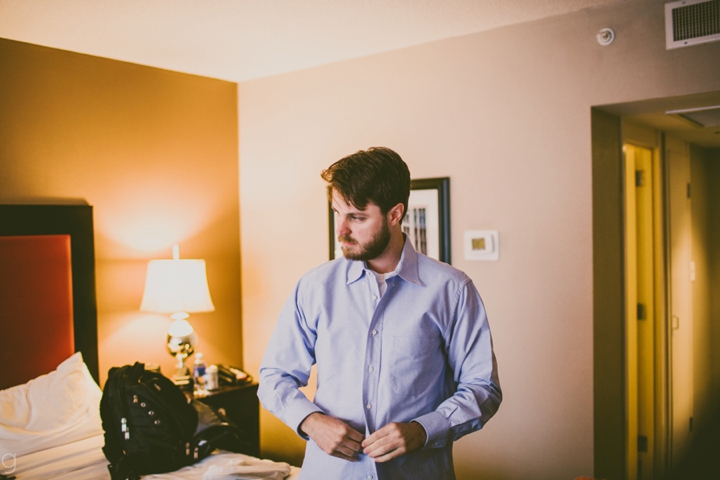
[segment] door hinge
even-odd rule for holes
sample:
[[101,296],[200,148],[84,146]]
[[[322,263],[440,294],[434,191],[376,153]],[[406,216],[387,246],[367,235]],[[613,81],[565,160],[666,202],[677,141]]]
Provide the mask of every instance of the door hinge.
[[644,304],[638,302],[637,307],[637,319],[640,320],[645,320],[646,318],[646,308]]
[[635,185],[636,187],[640,187],[644,186],[645,182],[645,172],[642,170],[636,170],[635,173]]
[[644,453],[648,452],[648,440],[647,436],[643,435],[639,435],[638,438],[638,451]]

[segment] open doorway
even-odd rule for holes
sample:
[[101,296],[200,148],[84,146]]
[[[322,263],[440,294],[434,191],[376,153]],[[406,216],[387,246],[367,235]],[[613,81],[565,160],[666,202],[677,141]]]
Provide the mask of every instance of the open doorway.
[[720,225],[720,126],[702,127],[665,111],[720,104],[720,92],[593,108],[593,162],[595,434],[595,477],[634,480],[660,478],[680,464],[692,446],[696,434],[710,423],[720,386],[720,352],[720,329],[720,310],[713,302],[720,290],[720,234],[714,225]]
[[625,246],[626,356],[627,426],[626,430],[628,479],[649,480],[656,478],[655,473],[663,470],[662,460],[666,449],[665,421],[667,413],[665,318],[665,284],[663,192],[663,174],[660,150],[654,142],[647,142],[656,135],[632,135],[636,128],[623,128]]

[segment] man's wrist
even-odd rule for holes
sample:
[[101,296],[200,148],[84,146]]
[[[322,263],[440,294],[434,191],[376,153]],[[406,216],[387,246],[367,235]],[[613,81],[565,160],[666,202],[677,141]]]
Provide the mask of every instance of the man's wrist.
[[298,430],[301,435],[310,436],[309,431],[302,427],[309,427],[312,423],[314,419],[312,418],[316,415],[320,415],[323,413],[319,412],[312,412],[301,422],[300,423],[298,427]]
[[409,423],[417,424],[415,425],[419,426],[419,431],[421,431],[423,437],[422,444],[423,448],[425,446],[427,442],[428,436],[427,432],[424,426],[419,422],[415,420],[413,420]]

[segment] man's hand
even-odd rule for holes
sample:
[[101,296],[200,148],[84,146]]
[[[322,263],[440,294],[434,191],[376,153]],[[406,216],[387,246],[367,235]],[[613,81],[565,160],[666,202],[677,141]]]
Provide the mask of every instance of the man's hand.
[[361,451],[361,443],[364,438],[363,434],[355,430],[344,422],[336,418],[316,412],[309,415],[300,425],[300,429],[304,432],[324,451],[330,455],[349,461],[356,461],[356,455]]
[[363,451],[377,462],[381,463],[411,452],[418,450],[423,447],[426,441],[426,433],[424,428],[418,422],[412,422],[408,423],[391,423],[379,429],[362,442]]

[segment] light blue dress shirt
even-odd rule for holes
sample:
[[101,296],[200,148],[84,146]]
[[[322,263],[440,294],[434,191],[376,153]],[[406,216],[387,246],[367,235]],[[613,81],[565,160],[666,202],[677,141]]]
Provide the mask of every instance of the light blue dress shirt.
[[[482,301],[471,280],[461,271],[416,252],[410,242],[406,240],[396,275],[388,279],[386,293],[380,297],[376,279],[363,262],[340,258],[315,268],[301,278],[282,311],[261,365],[258,395],[263,406],[300,434],[298,427],[310,413],[319,412],[341,419],[367,436],[389,423],[416,421],[424,427],[428,437],[424,448],[384,463],[377,463],[362,452],[354,463],[325,454],[312,440],[308,441],[300,479],[315,480],[423,480],[453,479],[452,442],[469,433],[480,429],[497,410],[502,397],[489,326]],[[313,402],[297,389],[307,384],[311,369],[317,363],[317,389]]]

